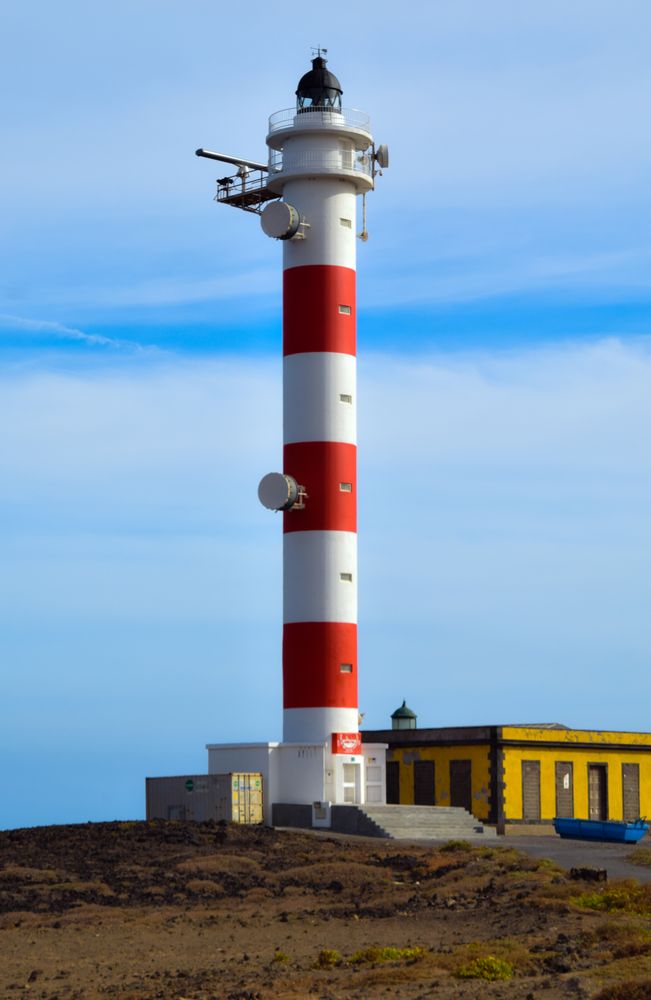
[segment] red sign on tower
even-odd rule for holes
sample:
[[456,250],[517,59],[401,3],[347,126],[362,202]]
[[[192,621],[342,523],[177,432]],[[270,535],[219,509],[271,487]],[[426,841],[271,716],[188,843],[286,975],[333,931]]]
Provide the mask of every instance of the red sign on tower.
[[350,755],[361,754],[362,742],[360,733],[332,733],[332,754],[345,754]]

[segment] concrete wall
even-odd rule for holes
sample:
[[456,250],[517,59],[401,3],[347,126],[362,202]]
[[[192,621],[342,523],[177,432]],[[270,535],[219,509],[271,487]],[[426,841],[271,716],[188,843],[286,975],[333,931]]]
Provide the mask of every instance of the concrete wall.
[[308,803],[325,800],[325,748],[323,744],[281,744],[277,751],[278,763],[276,783],[274,787],[273,802],[296,803]]

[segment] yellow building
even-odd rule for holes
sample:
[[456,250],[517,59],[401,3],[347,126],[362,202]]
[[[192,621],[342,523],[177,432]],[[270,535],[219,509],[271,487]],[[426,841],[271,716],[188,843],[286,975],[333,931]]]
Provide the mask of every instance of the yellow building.
[[540,832],[557,816],[587,819],[635,820],[641,816],[651,816],[651,734],[570,729],[559,724],[445,728],[411,728],[416,717],[404,706],[394,714],[394,729],[363,732],[363,742],[387,743],[387,803],[464,806],[479,820],[496,826],[499,832],[522,832],[527,825]]

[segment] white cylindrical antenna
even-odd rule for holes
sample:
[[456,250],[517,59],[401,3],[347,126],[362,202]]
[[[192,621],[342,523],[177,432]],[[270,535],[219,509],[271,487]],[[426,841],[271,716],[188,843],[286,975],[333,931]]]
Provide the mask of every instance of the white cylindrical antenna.
[[249,160],[239,157],[235,157],[199,148],[194,152],[197,156],[211,159],[237,166],[245,166],[255,170],[268,171],[267,164],[256,161]]

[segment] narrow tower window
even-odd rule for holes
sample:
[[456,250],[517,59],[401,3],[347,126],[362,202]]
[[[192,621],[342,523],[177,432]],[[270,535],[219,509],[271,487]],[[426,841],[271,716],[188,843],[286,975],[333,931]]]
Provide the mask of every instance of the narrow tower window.
[[340,673],[352,673],[353,667],[352,663],[340,663]]
[[351,305],[340,304],[338,308],[340,314],[347,315],[351,315]]
[[340,225],[346,228],[352,228],[352,220],[348,218],[340,218]]
[[349,404],[352,404],[352,396],[351,394],[341,393],[339,397],[341,402]]
[[352,483],[348,482],[341,482],[339,487],[341,492],[352,492]]
[[341,572],[340,575],[340,580],[344,582],[352,582],[353,577],[352,573],[348,572]]

